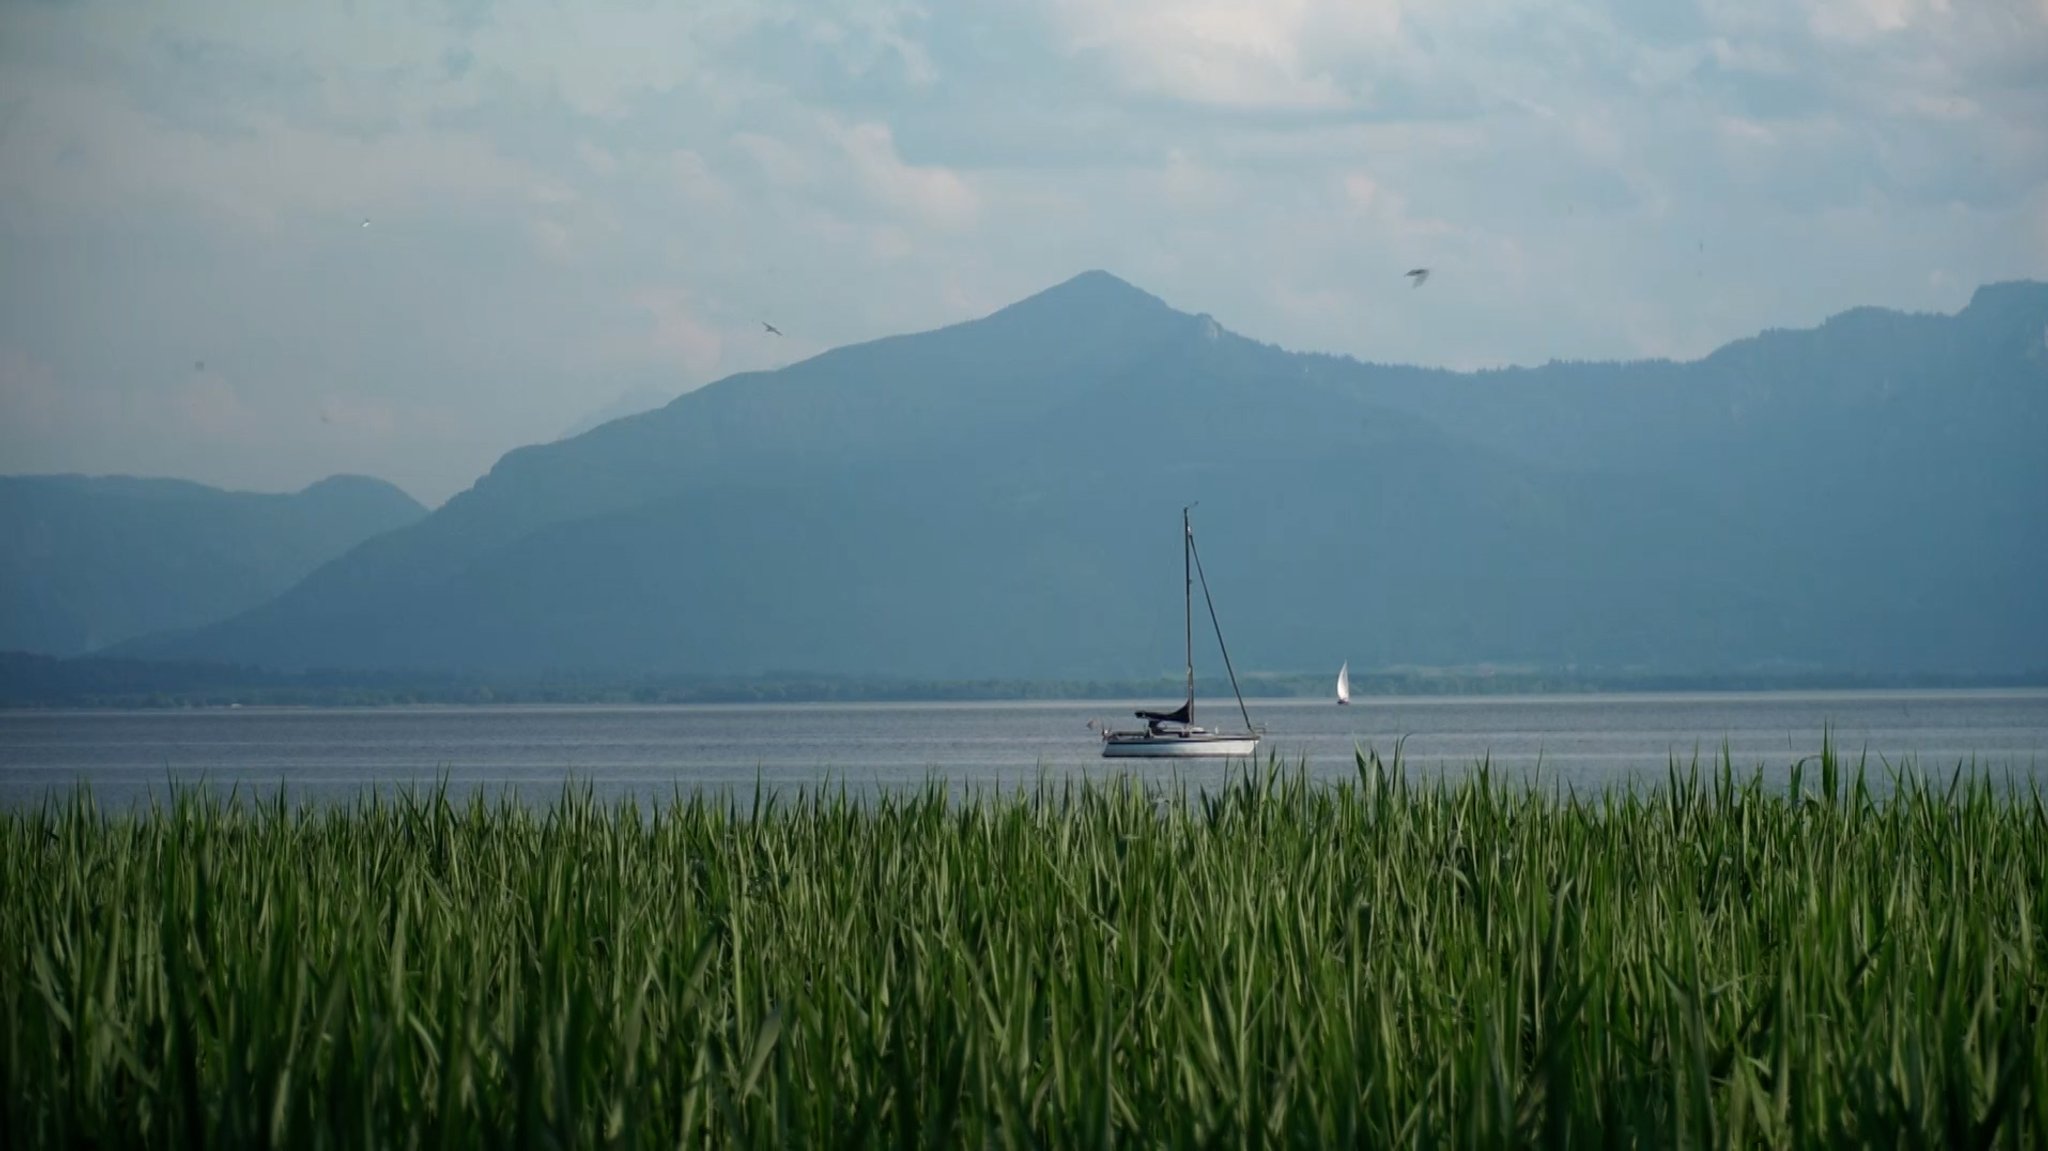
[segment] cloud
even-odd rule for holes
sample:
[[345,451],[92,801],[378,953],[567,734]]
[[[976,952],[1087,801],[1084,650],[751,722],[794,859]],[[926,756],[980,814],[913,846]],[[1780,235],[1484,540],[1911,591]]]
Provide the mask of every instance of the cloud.
[[1358,103],[1366,86],[1339,67],[1347,61],[1389,53],[1401,45],[1402,11],[1396,0],[1201,0],[1191,3],[1168,0],[1132,0],[1128,3],[1099,4],[1081,0],[1057,0],[1052,9],[1070,52],[1103,56],[1114,73],[1133,90],[1203,104],[1239,108],[1308,111],[1342,109]]
[[847,75],[861,78],[892,65],[910,87],[927,88],[938,82],[939,72],[930,55],[910,29],[929,20],[928,13],[918,5],[893,3],[830,4],[825,15],[801,20],[802,35],[810,42],[830,49]]
[[1924,6],[1916,0],[1815,0],[1810,9],[1809,26],[1815,35],[1823,39],[1859,42],[1881,35],[1905,30],[1925,10],[1946,12],[1948,7],[1946,0],[1936,0]]
[[170,426],[187,433],[199,440],[235,444],[265,433],[263,421],[245,400],[235,385],[217,373],[208,373],[202,370],[172,386],[165,394],[164,408],[170,419]]
[[5,411],[7,431],[0,439],[0,450],[31,465],[40,458],[56,464],[47,449],[51,443],[77,438],[128,448],[140,443],[182,444],[229,456],[266,442],[277,434],[280,398],[218,369],[188,363],[183,371],[165,371],[149,386],[112,391],[84,386],[60,375],[56,369],[16,350],[0,350],[0,409]]
[[974,223],[979,200],[966,179],[943,166],[909,164],[900,157],[887,124],[877,123],[842,124],[828,117],[824,123],[825,131],[837,142],[859,183],[878,205],[889,211],[925,219],[945,228],[962,228]]
[[685,148],[668,155],[664,161],[671,186],[681,197],[695,208],[721,212],[729,211],[737,205],[734,191],[730,184],[715,171],[697,151]]
[[1169,151],[1164,163],[1156,174],[1161,203],[1175,210],[1197,215],[1212,215],[1230,210],[1242,203],[1243,185],[1234,175],[1203,162],[1183,149],[1175,148]]
[[243,131],[222,136],[160,121],[115,91],[58,77],[9,72],[0,82],[0,98],[24,101],[9,130],[8,160],[0,170],[0,199],[14,212],[31,208],[44,216],[89,221],[169,210],[203,218],[214,227],[272,229],[286,219],[322,220],[335,227],[374,217],[517,197],[540,183],[539,175],[503,157],[487,140],[414,129],[363,137],[314,130],[271,115],[245,117]]
[[[243,0],[162,8],[88,0],[63,6],[0,5],[0,350],[0,464],[158,470],[291,489],[327,470],[378,471],[433,500],[465,485],[503,451],[577,423],[603,397],[654,382],[668,393],[840,344],[962,320],[1097,266],[1260,339],[1370,358],[1464,365],[1659,353],[1690,356],[1761,327],[1812,322],[1852,304],[1953,309],[1985,280],[2048,274],[2048,8],[2038,0],[1709,0],[1645,6],[1626,0],[1479,0],[1447,7],[1385,0],[1008,0],[954,7],[889,0],[729,0],[624,9],[520,1],[298,9]],[[218,383],[164,374],[203,355]],[[1399,276],[1418,263],[1438,270],[1421,293]]]
[[54,368],[18,350],[0,348],[0,413],[6,417],[0,423],[7,427],[6,439],[30,442],[47,439],[57,433],[62,421],[61,413],[67,398],[57,384]]
[[807,153],[773,136],[753,131],[744,131],[733,134],[731,141],[750,158],[761,174],[773,185],[784,188],[797,188],[813,183],[817,164]]
[[1367,223],[1379,238],[1415,248],[1459,235],[1461,230],[1445,220],[1412,211],[1406,197],[1364,172],[1355,171],[1343,174],[1341,181],[1343,199],[1357,218]]
[[716,74],[723,52],[766,17],[760,6],[728,0],[704,0],[700,3],[594,7],[517,0],[492,5],[489,19],[467,35],[462,48],[473,55],[476,70],[500,75],[512,83],[549,92],[579,115],[614,121],[630,116],[637,102],[647,95],[694,87],[706,74]]
[[701,375],[721,363],[724,342],[720,334],[697,314],[688,291],[673,287],[646,288],[635,294],[635,301],[650,319],[652,344],[661,353],[672,358],[688,371]]
[[321,395],[317,405],[318,418],[333,434],[357,439],[388,440],[399,434],[402,419],[434,421],[445,417],[445,413],[434,410],[407,413],[402,417],[397,407],[388,401],[367,398],[344,392],[332,392]]
[[583,140],[577,144],[577,151],[585,166],[594,174],[600,177],[611,177],[619,171],[619,161],[609,150]]

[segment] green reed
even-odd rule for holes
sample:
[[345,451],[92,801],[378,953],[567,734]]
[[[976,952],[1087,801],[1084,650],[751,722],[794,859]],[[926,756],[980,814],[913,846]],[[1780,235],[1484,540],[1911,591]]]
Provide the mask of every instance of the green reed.
[[1122,780],[956,799],[942,786],[859,801],[831,792],[749,802],[684,796],[652,813],[571,790],[545,810],[430,793],[327,809],[176,794],[166,807],[109,815],[83,795],[0,819],[0,1126],[10,1147],[137,1143],[170,1146],[1027,1145],[1832,1144],[2041,1146],[2048,1137],[2048,1026],[2043,1023],[2048,820],[2038,789],[1900,775],[1880,799],[1825,746],[1818,786],[1802,765],[1789,788],[1719,768],[1674,770],[1658,789],[1581,796],[1479,773],[1422,782],[1368,754],[1344,785],[1318,785],[1271,762],[1208,792]]

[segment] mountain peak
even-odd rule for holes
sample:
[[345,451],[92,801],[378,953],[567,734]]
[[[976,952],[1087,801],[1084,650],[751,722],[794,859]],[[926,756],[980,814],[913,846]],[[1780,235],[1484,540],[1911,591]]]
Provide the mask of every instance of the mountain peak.
[[354,473],[336,473],[312,482],[297,493],[303,495],[318,492],[363,491],[398,491],[395,485],[376,477]]
[[1973,291],[1972,304],[1986,299],[2016,296],[2026,298],[2039,298],[2048,292],[2048,283],[2031,279],[1986,282]]
[[1104,269],[1086,269],[1055,286],[1050,291],[1069,290],[1118,291],[1154,298],[1129,282]]
[[2048,354],[2048,283],[2030,280],[2017,280],[1983,285],[1977,289],[1959,317],[1985,347],[1998,346],[2023,352],[2029,362],[2038,366]]
[[1104,270],[1091,269],[1002,308],[990,317],[1027,317],[1040,320],[1086,315],[1124,317],[1172,314],[1176,311],[1159,298]]
[[2014,280],[1984,284],[1976,289],[1965,311],[1972,312],[2018,313],[2036,315],[2048,315],[2048,283],[2034,280]]
[[330,501],[355,501],[381,504],[413,516],[425,514],[425,508],[396,485],[376,477],[349,473],[339,473],[311,483],[296,494],[297,498]]

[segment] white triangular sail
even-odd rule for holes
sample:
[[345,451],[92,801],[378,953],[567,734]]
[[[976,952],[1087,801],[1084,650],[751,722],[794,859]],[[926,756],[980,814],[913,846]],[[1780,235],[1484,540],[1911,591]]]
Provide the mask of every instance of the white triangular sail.
[[1350,700],[1350,684],[1348,674],[1348,660],[1340,669],[1336,687],[1337,700],[1338,704],[1348,704]]

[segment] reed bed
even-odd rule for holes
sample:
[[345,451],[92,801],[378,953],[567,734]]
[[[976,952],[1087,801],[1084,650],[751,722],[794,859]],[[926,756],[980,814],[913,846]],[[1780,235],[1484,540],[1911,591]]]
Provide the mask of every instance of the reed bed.
[[2040,793],[1983,778],[1899,778],[1879,797],[1827,747],[1785,787],[1720,766],[1674,770],[1659,788],[1582,797],[1481,772],[1427,780],[1362,754],[1355,781],[1319,786],[1271,761],[1207,792],[1128,780],[955,798],[942,786],[860,802],[829,792],[786,801],[685,797],[652,812],[571,791],[545,810],[423,793],[323,809],[182,795],[141,813],[103,813],[83,794],[0,819],[0,1122],[9,1146],[1296,1145],[1730,1145],[2041,1146],[2048,1141],[2048,1027],[2043,1024],[2048,820]]

